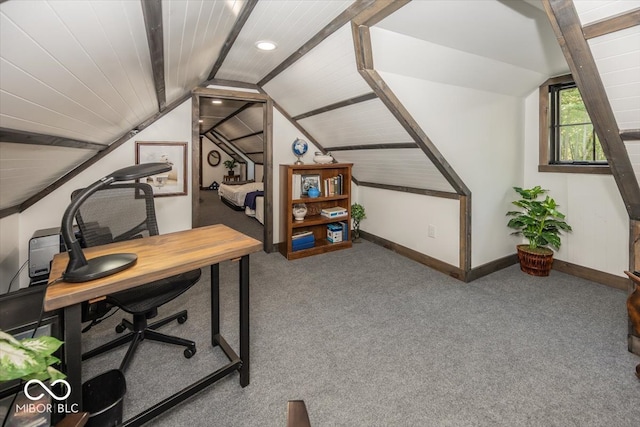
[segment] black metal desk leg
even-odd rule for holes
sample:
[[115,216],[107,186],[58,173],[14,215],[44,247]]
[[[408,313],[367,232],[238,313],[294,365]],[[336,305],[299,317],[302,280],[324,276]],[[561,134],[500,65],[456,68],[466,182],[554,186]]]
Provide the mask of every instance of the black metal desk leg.
[[249,321],[249,255],[245,255],[240,259],[239,273],[240,283],[239,296],[240,302],[239,313],[240,335],[240,341],[239,339],[241,365],[240,372],[240,386],[245,387],[249,384],[250,376],[250,368]]
[[81,342],[81,304],[76,304],[64,308],[64,361],[63,371],[67,376],[66,380],[69,384],[71,389],[71,393],[67,399],[67,403],[68,407],[82,411],[82,380],[81,355],[82,351]]
[[220,314],[219,291],[219,264],[214,264],[210,266],[211,278],[211,332],[212,346],[214,347],[218,344],[216,341],[215,336],[220,334]]

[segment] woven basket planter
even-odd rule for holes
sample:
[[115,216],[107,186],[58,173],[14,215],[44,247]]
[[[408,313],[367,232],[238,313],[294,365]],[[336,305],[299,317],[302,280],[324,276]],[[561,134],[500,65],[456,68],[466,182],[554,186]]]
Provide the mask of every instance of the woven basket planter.
[[553,251],[547,248],[543,248],[529,249],[528,245],[524,244],[517,246],[518,257],[522,271],[528,274],[536,276],[548,276],[552,266],[553,260]]

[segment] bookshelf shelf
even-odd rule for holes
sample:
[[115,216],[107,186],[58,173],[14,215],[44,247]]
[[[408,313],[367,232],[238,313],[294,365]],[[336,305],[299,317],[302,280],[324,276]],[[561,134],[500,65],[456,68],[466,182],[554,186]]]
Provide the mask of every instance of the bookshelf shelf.
[[[279,248],[281,253],[290,260],[348,248],[352,246],[349,229],[351,217],[350,209],[351,203],[351,163],[333,163],[324,164],[280,165],[280,188],[281,204],[280,241]],[[314,198],[301,195],[302,189],[301,176],[315,176],[320,184],[321,196]],[[293,251],[293,234],[301,232],[311,232],[313,236],[313,247]],[[346,232],[342,233],[343,241],[334,243],[327,240],[327,225],[341,222],[346,223]],[[320,215],[321,209],[340,207],[346,209],[347,215],[331,218]],[[293,217],[293,205],[304,203],[308,211],[303,221],[295,221]]]

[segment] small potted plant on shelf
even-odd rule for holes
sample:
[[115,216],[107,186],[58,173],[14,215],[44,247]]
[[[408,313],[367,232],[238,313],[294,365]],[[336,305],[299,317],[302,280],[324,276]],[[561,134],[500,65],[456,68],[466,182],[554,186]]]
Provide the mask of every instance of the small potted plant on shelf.
[[528,240],[528,244],[517,245],[518,257],[520,262],[521,270],[529,274],[537,276],[548,276],[553,262],[553,250],[549,246],[559,250],[561,243],[560,235],[562,230],[571,232],[571,227],[564,221],[565,215],[559,212],[555,200],[547,195],[543,201],[537,198],[549,191],[537,186],[530,189],[525,189],[518,187],[512,187],[522,198],[511,203],[522,209],[518,211],[510,211],[505,215],[512,216],[507,225],[517,230],[510,234],[523,236]]
[[237,163],[235,159],[231,159],[224,161],[224,166],[229,170],[228,174],[229,176],[233,176],[234,174],[234,168],[236,167]]
[[365,208],[361,205],[357,203],[351,204],[351,215],[353,222],[353,241],[358,243],[360,236],[360,222],[366,218]]
[[11,335],[5,332],[0,330],[0,382],[9,381],[16,379],[30,380],[35,379],[43,381],[49,379],[54,380],[63,379],[67,376],[50,365],[60,363],[60,360],[52,354],[62,345],[62,341],[50,336],[41,336],[33,338],[25,338],[19,341]]

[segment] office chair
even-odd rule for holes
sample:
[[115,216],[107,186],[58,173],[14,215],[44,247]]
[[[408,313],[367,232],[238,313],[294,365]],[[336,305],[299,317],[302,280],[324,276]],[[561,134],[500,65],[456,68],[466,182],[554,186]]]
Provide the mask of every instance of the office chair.
[[[82,361],[130,342],[129,348],[120,366],[120,370],[124,372],[132,358],[140,342],[147,339],[186,347],[183,355],[190,359],[196,352],[196,345],[193,341],[160,333],[156,329],[175,320],[182,324],[188,317],[186,309],[149,325],[147,320],[155,317],[159,307],[173,300],[194,285],[200,278],[201,270],[197,269],[106,296],[104,303],[107,309],[118,307],[133,316],[133,322],[124,318],[116,328],[116,332],[121,333],[128,329],[129,333],[83,354]],[[80,206],[76,215],[76,220],[80,233],[82,246],[89,247],[138,238],[142,238],[159,234],[155,212],[153,191],[150,185],[142,183],[130,183],[128,184],[113,184],[95,192]],[[81,190],[75,190],[72,195],[73,199]],[[171,256],[171,248],[167,248],[167,256]]]

